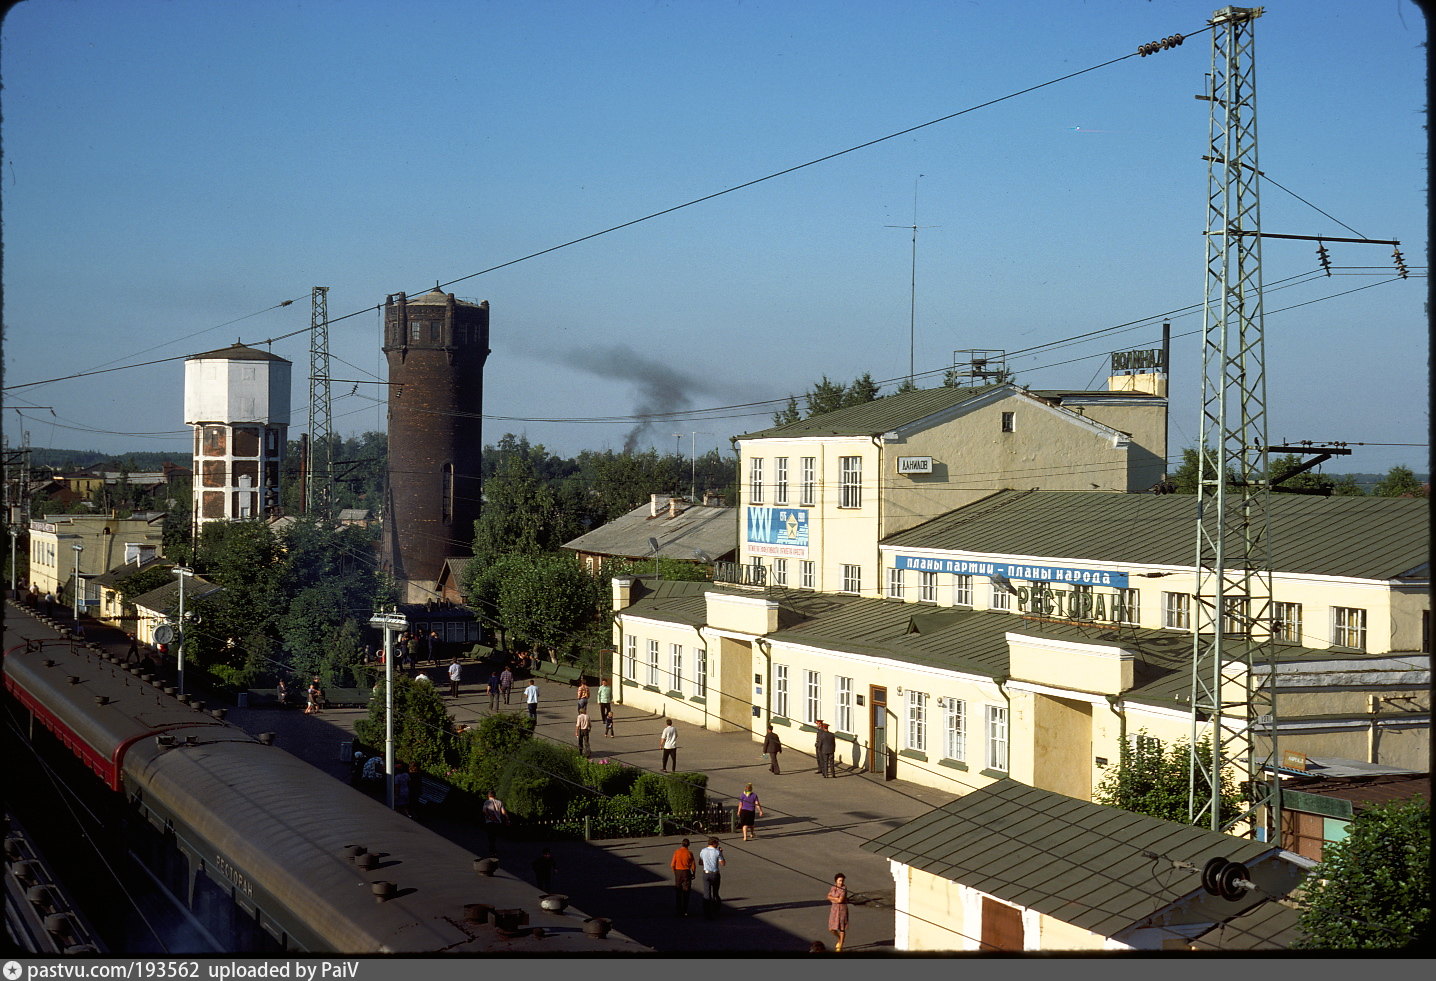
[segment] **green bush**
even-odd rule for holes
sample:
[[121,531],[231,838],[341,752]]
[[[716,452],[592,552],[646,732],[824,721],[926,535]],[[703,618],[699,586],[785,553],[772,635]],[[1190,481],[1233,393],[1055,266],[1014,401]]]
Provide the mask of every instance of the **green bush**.
[[[394,688],[395,720],[394,734],[396,760],[406,763],[417,763],[424,771],[437,775],[445,774],[456,751],[452,721],[434,684],[413,681],[405,677],[398,677]],[[371,745],[383,745],[385,737],[385,689],[381,682],[370,701],[370,713],[368,718],[355,721],[355,736],[362,742]]]
[[666,795],[666,805],[665,810],[669,813],[689,814],[702,810],[706,802],[706,787],[708,780],[707,774],[699,772],[684,772],[670,775],[663,782]]
[[527,716],[513,713],[495,713],[481,719],[475,726],[464,733],[462,739],[459,772],[456,776],[456,783],[465,789],[480,794],[499,787],[504,771],[532,735],[533,723]]
[[582,783],[604,797],[612,797],[628,794],[642,771],[634,767],[616,762],[607,762],[579,758],[578,763],[578,772]]
[[579,757],[572,747],[531,740],[523,745],[505,768],[499,782],[498,794],[511,814],[528,821],[537,822],[556,821],[566,813],[569,800],[582,791],[577,764]]

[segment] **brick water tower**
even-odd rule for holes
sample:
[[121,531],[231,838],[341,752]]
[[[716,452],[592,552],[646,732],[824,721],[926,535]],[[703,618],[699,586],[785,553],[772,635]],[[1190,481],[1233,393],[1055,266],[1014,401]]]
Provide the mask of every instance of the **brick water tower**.
[[470,555],[481,492],[483,371],[489,351],[489,304],[461,300],[437,288],[414,298],[402,293],[387,296],[384,311],[384,347],[389,373],[388,432],[388,485],[385,518],[386,554],[405,603],[431,600],[446,558]]
[[291,410],[291,361],[237,342],[233,346],[189,357],[185,362],[184,421],[194,429],[193,511],[196,530],[207,521],[265,518],[280,506],[280,474]]

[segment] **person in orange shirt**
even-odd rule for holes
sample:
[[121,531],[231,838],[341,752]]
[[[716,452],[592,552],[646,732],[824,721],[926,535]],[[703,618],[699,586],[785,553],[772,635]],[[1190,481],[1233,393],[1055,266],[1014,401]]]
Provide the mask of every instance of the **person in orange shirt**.
[[694,878],[696,863],[690,848],[690,840],[685,838],[673,854],[670,864],[674,874],[674,882],[677,916],[687,917],[692,883]]

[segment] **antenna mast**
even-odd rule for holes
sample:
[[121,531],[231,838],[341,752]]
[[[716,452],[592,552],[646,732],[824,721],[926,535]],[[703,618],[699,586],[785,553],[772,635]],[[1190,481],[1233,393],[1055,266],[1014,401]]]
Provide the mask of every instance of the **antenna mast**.
[[[1189,806],[1191,822],[1219,831],[1266,811],[1264,821],[1280,835],[1275,680],[1271,631],[1271,562],[1257,138],[1253,24],[1264,9],[1225,7],[1211,17],[1213,66],[1206,100],[1211,102],[1206,254],[1202,412],[1200,423],[1195,615],[1191,689],[1192,727]],[[1235,817],[1221,813],[1221,776],[1235,770],[1249,801],[1246,812]]]
[[910,290],[910,360],[907,384],[910,388],[914,385],[915,369],[915,289],[916,275],[917,233],[920,228],[936,228],[942,226],[918,226],[917,221],[917,201],[918,181],[925,175],[919,174],[914,182],[914,216],[912,225],[889,225],[884,227],[895,228],[909,228],[912,232],[912,240]]

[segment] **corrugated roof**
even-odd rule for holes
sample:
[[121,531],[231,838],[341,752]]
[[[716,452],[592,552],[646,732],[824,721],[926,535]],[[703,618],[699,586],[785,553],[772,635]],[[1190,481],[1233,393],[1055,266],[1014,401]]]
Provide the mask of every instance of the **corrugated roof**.
[[[180,580],[175,580],[132,599],[133,605],[165,615],[178,612]],[[188,581],[185,585],[185,598],[187,603],[210,595],[219,591],[222,587],[195,575],[187,577]]]
[[[1001,491],[988,498],[887,538],[883,545],[1029,556],[1087,562],[1118,562],[1146,565],[1193,566],[1196,546],[1196,496],[1050,491]],[[1427,567],[1430,530],[1429,502],[1414,498],[1342,497],[1272,494],[1269,501],[1270,535],[1275,572],[1386,580]]]
[[[738,544],[737,509],[684,503],[676,516],[670,517],[667,501],[660,501],[658,516],[651,516],[651,506],[646,504],[565,544],[563,548],[587,553],[628,558],[651,558],[655,555],[648,539],[657,538],[659,545],[657,555],[690,562],[717,561],[736,551]],[[707,556],[706,560],[694,553],[701,551]]]
[[804,419],[797,422],[741,435],[736,439],[777,438],[841,435],[878,435],[903,427],[999,388],[1015,388],[1010,385],[989,385],[985,386],[918,389],[889,396]]
[[[1171,865],[1178,860],[1199,870],[1215,856],[1250,865],[1275,853],[1273,846],[1083,801],[1004,779],[941,806],[863,845],[863,849],[1110,938],[1202,889],[1198,875]],[[1237,913],[1245,902],[1231,903],[1231,913]]]

